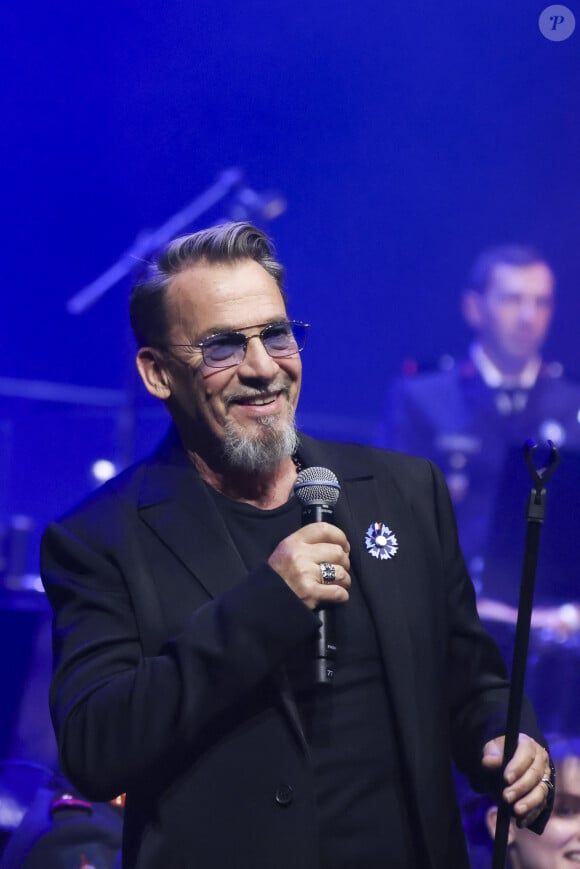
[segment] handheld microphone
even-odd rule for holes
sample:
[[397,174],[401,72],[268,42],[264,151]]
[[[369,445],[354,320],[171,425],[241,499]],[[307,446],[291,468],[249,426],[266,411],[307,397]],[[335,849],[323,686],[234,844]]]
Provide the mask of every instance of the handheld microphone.
[[[302,505],[302,526],[322,521],[332,522],[333,508],[339,498],[340,486],[336,475],[328,469],[320,467],[310,467],[299,472],[294,487],[294,492]],[[333,679],[336,654],[335,615],[333,608],[318,608],[317,612],[321,621],[321,625],[316,644],[314,664],[314,681],[318,684],[329,684]]]

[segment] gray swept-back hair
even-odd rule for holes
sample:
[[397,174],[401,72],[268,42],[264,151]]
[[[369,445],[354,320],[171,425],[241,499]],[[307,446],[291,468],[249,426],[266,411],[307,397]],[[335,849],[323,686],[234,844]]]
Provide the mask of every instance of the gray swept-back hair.
[[165,343],[168,327],[165,297],[167,288],[172,278],[192,265],[201,261],[212,263],[232,263],[251,258],[264,268],[275,280],[285,301],[283,285],[284,269],[276,259],[273,242],[260,230],[247,222],[236,222],[223,224],[180,237],[170,242],[155,260],[147,266],[132,288],[129,304],[131,326],[138,346],[161,346]]

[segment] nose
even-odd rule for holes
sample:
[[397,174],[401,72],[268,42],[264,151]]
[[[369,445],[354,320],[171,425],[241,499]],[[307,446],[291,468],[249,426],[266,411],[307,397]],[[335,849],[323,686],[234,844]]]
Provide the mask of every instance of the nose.
[[523,299],[520,304],[519,313],[520,319],[526,322],[533,322],[538,317],[540,310],[539,304],[533,299]]
[[265,380],[269,380],[276,376],[279,367],[276,361],[267,352],[259,335],[253,335],[248,338],[244,360],[238,367],[238,376],[242,379],[252,379],[259,378]]

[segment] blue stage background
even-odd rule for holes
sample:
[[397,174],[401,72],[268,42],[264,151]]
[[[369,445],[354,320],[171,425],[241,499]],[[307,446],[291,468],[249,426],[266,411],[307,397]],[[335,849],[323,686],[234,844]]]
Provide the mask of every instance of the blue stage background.
[[[553,264],[558,278],[558,310],[546,354],[580,375],[578,340],[580,257],[580,27],[567,42],[550,42],[539,33],[538,17],[543,5],[529,0],[390,4],[376,0],[339,4],[325,0],[310,3],[155,0],[104,3],[5,3],[0,10],[2,88],[0,92],[3,229],[0,389],[0,520],[9,525],[17,515],[29,516],[33,529],[18,564],[34,576],[40,528],[95,486],[90,469],[94,460],[107,457],[119,466],[152,447],[164,427],[164,416],[138,393],[138,433],[133,437],[124,397],[129,387],[132,351],[126,323],[127,279],[81,315],[68,314],[66,302],[111,265],[144,229],[157,227],[214,183],[225,168],[240,167],[250,189],[281,192],[287,201],[287,211],[267,226],[286,265],[291,314],[313,323],[311,341],[304,355],[305,379],[300,420],[309,433],[372,442],[381,417],[386,387],[408,356],[428,366],[442,353],[460,354],[469,336],[458,311],[458,297],[469,264],[482,246],[511,240],[537,244]],[[229,214],[226,201],[190,228],[195,229]]]

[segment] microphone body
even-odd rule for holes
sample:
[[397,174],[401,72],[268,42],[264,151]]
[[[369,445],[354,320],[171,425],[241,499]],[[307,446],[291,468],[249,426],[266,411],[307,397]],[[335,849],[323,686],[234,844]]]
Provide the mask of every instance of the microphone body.
[[[333,523],[333,507],[338,498],[340,487],[334,472],[324,468],[307,468],[299,473],[293,490],[302,504],[302,526],[323,521]],[[321,625],[316,639],[313,664],[313,679],[315,684],[326,685],[331,683],[334,677],[336,653],[336,627],[335,612],[333,608],[319,607],[316,611],[321,621]]]

